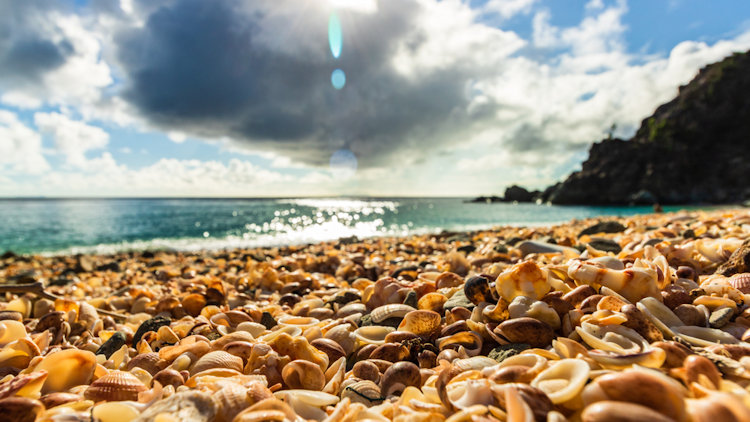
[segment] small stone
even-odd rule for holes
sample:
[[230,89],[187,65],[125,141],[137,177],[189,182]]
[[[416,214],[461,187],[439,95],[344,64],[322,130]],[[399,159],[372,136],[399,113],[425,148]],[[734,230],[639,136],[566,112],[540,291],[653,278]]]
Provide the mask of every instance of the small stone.
[[601,238],[595,238],[587,244],[595,249],[607,252],[612,252],[616,254],[622,250],[619,244],[613,240]]
[[508,249],[506,245],[504,244],[498,244],[493,247],[493,250],[498,253],[504,253],[504,254],[508,253]]
[[551,244],[550,243],[527,240],[522,242],[516,246],[521,251],[523,256],[533,253],[561,253],[565,251],[565,250],[569,250],[577,254],[578,254],[578,250],[572,248]]
[[92,257],[83,255],[79,257],[75,270],[77,272],[93,272],[95,263]]
[[444,309],[449,311],[454,308],[459,307],[463,307],[470,310],[474,308],[475,305],[467,298],[463,290],[458,290],[447,300],[443,307]]
[[157,332],[160,327],[170,324],[170,319],[162,316],[156,316],[145,321],[140,325],[133,337],[132,347],[136,347],[138,343],[141,339],[144,334],[150,331]]
[[260,323],[265,326],[268,330],[270,330],[277,325],[279,324],[269,312],[263,312],[262,314]]
[[111,262],[109,263],[97,266],[96,269],[98,271],[105,271],[120,272],[121,270],[119,263],[115,262]]
[[469,253],[473,252],[477,249],[476,248],[474,245],[468,244],[470,245],[465,245],[457,248],[456,250],[460,252]]
[[709,325],[713,328],[720,328],[727,324],[731,319],[734,313],[733,309],[729,308],[720,308],[715,311],[710,315],[709,320]]
[[506,359],[513,356],[521,353],[521,352],[530,348],[530,344],[520,343],[510,343],[512,344],[502,345],[493,349],[489,352],[488,357],[495,360],[500,363]]
[[100,347],[95,354],[98,355],[103,354],[108,360],[111,355],[122,347],[126,342],[126,337],[123,332],[117,331],[104,343]]
[[620,223],[616,221],[603,221],[588,227],[580,232],[578,236],[588,235],[600,233],[617,233],[625,231],[626,227]]
[[403,304],[410,306],[416,309],[417,309],[418,305],[418,297],[416,291],[412,290],[410,290],[406,296],[403,302]]

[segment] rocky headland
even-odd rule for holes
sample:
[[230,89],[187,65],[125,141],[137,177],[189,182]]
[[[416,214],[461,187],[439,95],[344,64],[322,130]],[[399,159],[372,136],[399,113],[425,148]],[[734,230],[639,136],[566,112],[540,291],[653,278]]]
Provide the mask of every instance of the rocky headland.
[[617,205],[630,204],[713,204],[740,203],[750,199],[750,83],[750,52],[734,54],[719,62],[704,67],[691,82],[679,88],[679,93],[675,99],[658,107],[651,117],[645,118],[633,137],[626,140],[614,138],[605,139],[592,145],[580,171],[573,172],[564,180],[542,191],[529,192],[517,186],[507,189],[504,201],[531,202],[538,200],[555,204]]

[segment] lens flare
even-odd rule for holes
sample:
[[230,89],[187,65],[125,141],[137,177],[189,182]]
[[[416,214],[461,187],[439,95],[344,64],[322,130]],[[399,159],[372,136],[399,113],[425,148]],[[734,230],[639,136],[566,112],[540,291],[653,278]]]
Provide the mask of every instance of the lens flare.
[[332,53],[333,57],[337,59],[340,57],[342,49],[342,32],[341,23],[337,15],[335,13],[330,16],[328,28],[328,35],[330,48]]
[[335,69],[332,73],[331,78],[331,82],[334,88],[338,90],[342,89],[346,83],[346,76],[343,70],[339,69]]
[[353,152],[348,149],[339,149],[333,153],[330,159],[330,168],[333,175],[336,179],[349,179],[356,173],[358,162],[357,164],[357,159]]

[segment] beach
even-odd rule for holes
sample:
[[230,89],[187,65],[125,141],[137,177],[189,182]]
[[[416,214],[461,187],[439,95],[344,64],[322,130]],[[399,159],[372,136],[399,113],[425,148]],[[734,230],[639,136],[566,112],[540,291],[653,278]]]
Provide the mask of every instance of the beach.
[[750,409],[750,309],[750,209],[692,210],[621,217],[601,216],[552,225],[506,225],[490,229],[429,232],[401,236],[347,237],[308,244],[199,250],[131,250],[108,254],[7,254],[0,256],[0,409],[14,421],[97,420],[104,422],[159,421],[363,420],[436,421],[490,420],[585,421],[626,420],[706,420],[715,414],[742,420]]

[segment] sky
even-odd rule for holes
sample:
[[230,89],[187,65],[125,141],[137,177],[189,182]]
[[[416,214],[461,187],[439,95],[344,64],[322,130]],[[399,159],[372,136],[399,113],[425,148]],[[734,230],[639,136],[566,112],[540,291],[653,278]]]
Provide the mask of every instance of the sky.
[[750,1],[644,0],[212,0],[0,0],[0,197],[52,196],[243,197],[341,196],[470,196],[501,193],[510,184],[543,189],[581,166],[590,145],[609,134],[629,138],[658,105],[670,100],[703,66],[750,47]]

